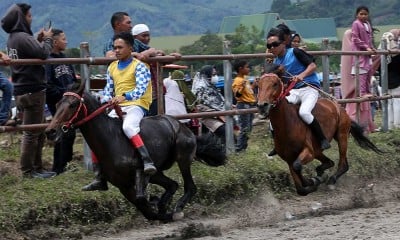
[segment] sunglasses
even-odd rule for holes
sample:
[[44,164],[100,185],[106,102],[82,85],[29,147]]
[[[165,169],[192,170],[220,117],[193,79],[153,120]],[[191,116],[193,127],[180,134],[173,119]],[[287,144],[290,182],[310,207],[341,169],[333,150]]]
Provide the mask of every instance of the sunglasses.
[[266,45],[268,49],[271,49],[273,46],[275,48],[279,46],[282,42],[281,42],[275,41],[277,42],[267,43],[267,45]]

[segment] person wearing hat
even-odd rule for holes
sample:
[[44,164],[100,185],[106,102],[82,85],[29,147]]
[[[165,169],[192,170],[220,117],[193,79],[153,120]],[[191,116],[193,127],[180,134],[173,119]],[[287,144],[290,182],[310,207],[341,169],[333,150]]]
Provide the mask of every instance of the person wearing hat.
[[[145,24],[138,24],[132,27],[132,34],[134,38],[134,51],[140,54],[146,55],[146,57],[151,56],[151,57],[158,56],[163,56],[166,54],[161,50],[156,49],[149,46],[150,40],[150,32],[149,27]],[[150,105],[149,116],[153,116],[158,114],[158,106],[157,102],[158,96],[158,90],[157,86],[158,81],[157,70],[157,62],[148,62],[150,67],[151,77],[151,82],[153,91],[152,92],[152,104]],[[172,53],[171,55],[178,59],[182,56],[177,53]],[[139,59],[146,62],[146,59],[144,59],[139,56]]]
[[[177,82],[180,81],[184,81],[184,74],[183,72],[179,70],[174,70],[176,71],[173,71],[170,77],[164,79],[163,82],[165,89],[165,96],[164,94],[165,102],[165,113],[168,115],[174,115],[187,114],[184,97],[183,93],[181,91]],[[180,122],[185,123],[189,122],[191,120],[189,119],[181,119]]]

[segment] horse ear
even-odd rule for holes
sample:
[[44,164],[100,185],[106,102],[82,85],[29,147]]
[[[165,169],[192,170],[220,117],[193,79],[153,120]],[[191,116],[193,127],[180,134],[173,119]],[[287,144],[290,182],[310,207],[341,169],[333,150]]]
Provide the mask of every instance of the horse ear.
[[285,66],[276,64],[270,63],[268,64],[266,64],[265,68],[265,72],[268,73],[273,73],[278,75],[278,77],[281,77],[284,73],[284,67]]
[[86,80],[83,78],[81,78],[80,83],[78,81],[76,84],[77,87],[74,89],[78,88],[76,89],[78,90],[74,91],[80,95],[82,94],[85,88],[86,83],[85,85]]
[[284,74],[285,70],[283,65],[279,65],[279,66],[276,71],[275,73],[280,77]]

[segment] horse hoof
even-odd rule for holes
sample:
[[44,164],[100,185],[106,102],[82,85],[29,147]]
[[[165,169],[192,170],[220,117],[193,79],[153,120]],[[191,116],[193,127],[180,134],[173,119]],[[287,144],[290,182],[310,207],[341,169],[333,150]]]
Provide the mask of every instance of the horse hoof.
[[329,186],[328,184],[328,189],[331,190],[335,190],[336,188],[336,186],[331,184]]
[[173,215],[173,221],[183,220],[182,219],[184,218],[184,214],[181,210],[181,212],[175,212]]
[[325,172],[321,175],[323,176],[320,176],[321,180],[322,178],[321,183],[323,183],[327,182],[329,178],[329,174]]

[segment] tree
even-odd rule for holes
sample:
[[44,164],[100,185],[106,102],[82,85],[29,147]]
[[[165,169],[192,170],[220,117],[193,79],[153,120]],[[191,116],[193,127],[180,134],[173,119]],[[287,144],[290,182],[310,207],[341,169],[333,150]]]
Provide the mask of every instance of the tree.
[[[221,55],[222,53],[223,39],[216,34],[207,33],[198,40],[191,45],[181,47],[179,52],[183,55]],[[193,65],[194,69],[198,70],[204,65],[211,65],[222,66],[222,62],[214,60],[206,60],[204,61],[197,61],[183,62],[184,64],[189,65]]]
[[[230,35],[225,35],[225,39],[231,42],[231,52],[234,54],[244,54],[261,53],[265,52],[265,42],[263,38],[264,32],[257,29],[256,27],[252,26],[250,29],[243,25],[239,25],[236,29],[234,34]],[[253,59],[248,60],[250,66],[256,66],[264,63],[264,59],[258,58]]]
[[274,0],[271,5],[271,8],[270,12],[282,13],[281,12],[286,8],[291,5],[291,1],[289,0]]

